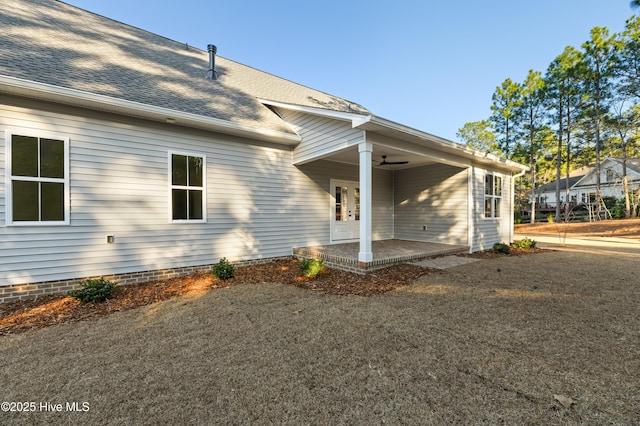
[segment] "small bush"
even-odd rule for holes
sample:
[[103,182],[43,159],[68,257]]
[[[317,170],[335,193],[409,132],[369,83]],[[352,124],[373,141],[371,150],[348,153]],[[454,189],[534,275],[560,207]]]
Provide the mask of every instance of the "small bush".
[[555,215],[551,214],[550,213],[547,217],[548,224],[549,223],[554,223],[555,219]]
[[537,243],[537,241],[527,238],[525,238],[521,240],[516,240],[511,244],[513,248],[520,249],[532,249],[536,247]]
[[77,290],[73,290],[68,293],[68,295],[77,299],[84,303],[92,303],[101,302],[111,297],[118,285],[118,283],[106,280],[103,278],[98,279],[90,279],[86,280],[81,284],[82,288]]
[[213,265],[212,270],[213,275],[218,278],[222,280],[233,278],[235,273],[235,269],[234,265],[230,263],[227,259],[223,257],[217,264]]
[[300,275],[309,278],[315,278],[321,273],[324,268],[323,261],[324,260],[320,258],[316,259],[305,259],[300,260]]
[[495,243],[493,246],[493,251],[496,253],[510,254],[510,246],[504,243]]
[[522,224],[523,222],[522,214],[518,211],[515,211],[514,214],[514,224]]

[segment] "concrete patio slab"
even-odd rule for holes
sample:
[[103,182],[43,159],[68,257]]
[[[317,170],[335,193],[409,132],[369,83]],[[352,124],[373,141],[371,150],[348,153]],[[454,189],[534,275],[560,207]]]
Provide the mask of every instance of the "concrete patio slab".
[[397,240],[381,240],[372,242],[373,254],[373,261],[363,264],[358,261],[359,242],[294,248],[293,255],[298,257],[315,258],[322,258],[327,266],[339,269],[363,274],[373,270],[404,263],[412,262],[432,257],[468,252],[469,246],[437,243]]

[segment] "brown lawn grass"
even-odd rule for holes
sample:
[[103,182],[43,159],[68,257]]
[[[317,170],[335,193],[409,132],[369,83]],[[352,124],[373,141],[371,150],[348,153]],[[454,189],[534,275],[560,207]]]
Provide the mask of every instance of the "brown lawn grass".
[[[1,424],[450,424],[637,424],[640,417],[640,326],[637,315],[640,302],[637,258],[562,251],[492,258],[421,277],[417,283],[372,296],[338,295],[279,284],[237,284],[230,287],[192,293],[109,315],[0,337],[2,401],[63,403],[77,401],[90,403],[88,412],[0,412]],[[561,394],[574,402],[568,409],[553,397]]]

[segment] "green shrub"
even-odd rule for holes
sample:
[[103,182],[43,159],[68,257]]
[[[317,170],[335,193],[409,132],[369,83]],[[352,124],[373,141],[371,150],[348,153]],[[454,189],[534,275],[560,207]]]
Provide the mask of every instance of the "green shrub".
[[521,240],[516,240],[510,245],[513,247],[517,249],[532,249],[536,247],[537,243],[537,241],[527,238],[525,238]]
[[77,299],[84,303],[102,302],[111,297],[118,285],[118,283],[106,280],[103,278],[98,279],[90,279],[86,280],[81,284],[82,288],[80,289],[70,291],[68,295]]
[[510,246],[504,243],[495,243],[493,246],[493,251],[496,253],[510,254]]
[[617,200],[614,206],[611,210],[612,217],[616,219],[626,218],[626,205],[625,200],[626,199],[622,198]]
[[309,278],[315,278],[321,273],[324,268],[323,259],[319,258],[315,259],[308,259],[306,258],[301,260],[299,265],[300,267],[300,275]]
[[514,214],[514,224],[522,224],[523,222],[522,214],[518,211],[515,211]]
[[222,280],[233,278],[235,273],[235,269],[234,265],[230,263],[227,259],[223,257],[218,263],[212,266],[212,272],[214,276]]

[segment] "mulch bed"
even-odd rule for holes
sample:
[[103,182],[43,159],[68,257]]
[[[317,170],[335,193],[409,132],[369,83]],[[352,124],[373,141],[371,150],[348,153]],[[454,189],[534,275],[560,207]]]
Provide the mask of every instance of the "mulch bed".
[[161,281],[122,286],[118,287],[113,297],[101,303],[83,303],[69,296],[57,295],[45,296],[37,299],[0,304],[0,336],[18,333],[41,328],[56,324],[82,321],[90,318],[108,315],[115,312],[128,310],[177,297],[240,284],[280,283],[329,294],[369,296],[388,292],[411,283],[421,276],[433,271],[428,268],[405,264],[374,271],[366,275],[361,275],[326,268],[316,279],[307,279],[299,276],[299,268],[297,259],[292,258],[262,264],[237,268],[233,279],[223,281],[213,277],[210,271],[200,271],[190,275]]
[[[371,296],[388,292],[410,284],[420,277],[437,270],[409,264],[402,264],[374,271],[364,275],[325,268],[317,278],[310,279],[299,276],[299,263],[295,258],[291,258],[261,264],[237,268],[234,278],[222,281],[214,277],[210,271],[199,271],[191,275],[153,282],[122,286],[118,287],[113,297],[101,303],[83,303],[69,296],[61,295],[51,295],[29,300],[0,304],[0,336],[19,333],[42,328],[57,324],[76,322],[148,305],[177,297],[195,294],[213,289],[243,284],[279,283],[328,294],[343,295]],[[532,249],[524,250],[512,249],[510,254],[495,253],[492,249],[471,254],[460,254],[459,256],[487,259],[509,256],[517,256],[545,251],[541,249]]]

